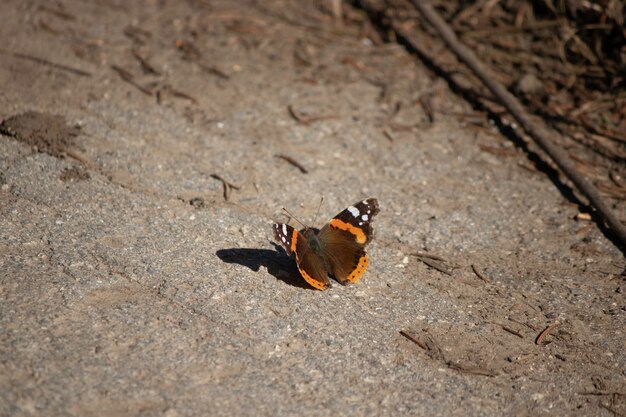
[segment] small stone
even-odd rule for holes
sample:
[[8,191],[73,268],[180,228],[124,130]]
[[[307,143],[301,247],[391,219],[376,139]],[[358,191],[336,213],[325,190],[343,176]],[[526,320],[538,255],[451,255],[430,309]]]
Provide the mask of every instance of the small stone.
[[532,73],[527,73],[517,82],[516,89],[521,93],[528,95],[540,95],[544,90],[544,86],[541,80]]
[[198,208],[203,208],[205,205],[204,199],[200,197],[195,197],[190,200],[190,203],[193,207]]
[[575,219],[579,221],[590,221],[591,219],[591,215],[588,213],[578,213],[577,215],[576,213]]

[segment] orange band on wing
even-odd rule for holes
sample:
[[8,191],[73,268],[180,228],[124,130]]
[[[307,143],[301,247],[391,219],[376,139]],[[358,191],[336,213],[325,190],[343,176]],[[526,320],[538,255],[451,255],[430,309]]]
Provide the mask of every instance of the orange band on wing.
[[354,226],[348,223],[342,221],[338,219],[334,219],[330,221],[330,227],[337,228],[342,230],[347,231],[355,236],[356,241],[361,244],[363,244],[368,240],[362,229]]
[[[299,271],[304,279],[312,286],[317,289],[322,290],[326,290],[327,286],[324,282],[320,282],[312,277],[303,269],[298,266]],[[299,235],[298,231],[294,229],[292,234],[291,243],[291,252],[296,254],[296,260],[299,266],[300,260],[298,254],[296,250],[298,235]]]
[[298,268],[301,274],[306,281],[308,283],[315,288],[321,290],[325,290],[327,287],[325,283],[317,280],[313,278],[301,268]]
[[294,228],[292,233],[290,251],[291,249],[291,253],[296,252],[296,248],[298,237],[298,231]]
[[365,272],[368,266],[368,255],[366,254],[360,258],[358,263],[355,269],[354,270],[347,278],[348,281],[353,283],[360,279]]

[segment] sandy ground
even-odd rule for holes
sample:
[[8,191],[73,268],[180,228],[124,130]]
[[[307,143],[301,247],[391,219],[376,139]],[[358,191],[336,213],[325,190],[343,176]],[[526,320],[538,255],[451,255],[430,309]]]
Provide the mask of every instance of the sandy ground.
[[[6,0],[0,4],[0,117],[3,121],[0,149],[0,416],[140,416],[534,415],[610,416],[626,414],[626,285],[624,256],[593,222],[574,219],[582,208],[560,183],[534,167],[527,155],[494,129],[472,129],[473,109],[398,44],[373,44],[364,37],[365,17],[353,10],[351,23],[337,24],[320,4],[297,2],[144,1],[140,2],[68,0],[53,2]],[[380,201],[368,271],[358,283],[321,292],[308,288],[290,259],[272,241],[272,221],[284,221],[282,206],[311,223],[321,196],[324,200],[316,227],[352,203],[371,196]],[[419,103],[424,96],[432,104],[434,121]],[[225,202],[223,184],[217,176],[233,185]],[[276,155],[286,155],[302,166],[303,170]]]

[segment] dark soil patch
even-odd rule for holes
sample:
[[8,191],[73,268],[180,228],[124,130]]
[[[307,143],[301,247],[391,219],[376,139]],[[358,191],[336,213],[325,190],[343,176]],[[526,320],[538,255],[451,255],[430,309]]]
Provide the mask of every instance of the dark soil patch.
[[74,146],[74,139],[81,130],[77,127],[68,126],[63,116],[54,115],[33,111],[29,111],[24,113],[7,118],[0,123],[0,133],[14,138],[19,141],[32,146],[39,152],[43,152],[56,157],[61,157],[68,153]]

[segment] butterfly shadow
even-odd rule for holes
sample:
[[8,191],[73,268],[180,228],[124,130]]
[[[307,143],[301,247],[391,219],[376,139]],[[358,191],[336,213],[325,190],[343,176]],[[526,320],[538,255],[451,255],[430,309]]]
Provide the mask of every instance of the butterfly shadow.
[[290,285],[301,288],[312,289],[305,282],[300,273],[293,258],[287,255],[285,251],[278,245],[271,241],[276,250],[248,248],[242,248],[220,249],[215,253],[224,263],[235,263],[247,267],[253,271],[258,272],[262,266],[266,268],[268,272],[276,278]]

